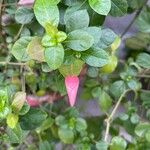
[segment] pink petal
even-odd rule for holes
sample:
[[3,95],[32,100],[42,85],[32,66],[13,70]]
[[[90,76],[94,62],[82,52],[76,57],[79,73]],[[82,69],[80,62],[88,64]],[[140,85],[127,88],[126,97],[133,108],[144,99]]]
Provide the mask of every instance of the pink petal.
[[65,83],[68,95],[69,99],[69,102],[72,107],[74,106],[76,99],[78,89],[79,85],[79,78],[76,76],[67,76],[65,79]]
[[17,3],[20,5],[26,5],[33,4],[35,0],[21,0]]

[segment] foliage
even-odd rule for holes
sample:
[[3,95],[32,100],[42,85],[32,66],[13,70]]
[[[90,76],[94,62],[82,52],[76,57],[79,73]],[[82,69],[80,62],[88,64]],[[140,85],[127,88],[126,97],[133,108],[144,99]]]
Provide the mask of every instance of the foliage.
[[[56,146],[61,143],[61,148],[66,149],[89,150],[93,149],[102,150],[150,150],[150,144],[150,67],[150,8],[146,0],[64,0],[25,0],[15,1],[17,0],[1,0],[0,5],[0,97],[0,149],[24,149],[31,150],[33,149],[46,150],[56,149]],[[116,17],[120,17],[134,12],[135,17],[129,26],[119,35],[112,30],[103,25],[108,16]],[[89,116],[87,112],[96,108],[86,108],[87,104],[91,102],[96,104],[101,112],[98,116]],[[78,96],[81,102],[76,103],[75,107],[68,107],[66,92],[74,94],[68,94],[70,101],[72,98],[71,106],[75,105],[78,82],[80,78],[80,93]],[[137,29],[137,33],[131,37],[124,36],[133,23]],[[121,47],[119,46],[125,42],[126,57],[120,58]],[[70,79],[73,83],[73,79],[78,79],[72,84],[66,79]],[[66,81],[67,89],[65,86]]]

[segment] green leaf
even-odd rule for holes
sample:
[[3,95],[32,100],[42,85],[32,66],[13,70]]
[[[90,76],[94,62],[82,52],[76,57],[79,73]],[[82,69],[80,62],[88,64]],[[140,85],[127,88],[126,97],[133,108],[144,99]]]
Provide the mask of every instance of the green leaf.
[[150,55],[146,53],[140,53],[137,57],[136,62],[138,65],[144,68],[150,69],[150,60],[149,62],[150,58]]
[[118,36],[110,29],[105,29],[101,30],[101,35],[99,39],[99,42],[94,46],[97,47],[104,49],[108,48],[110,45],[111,47],[111,45],[115,40]]
[[42,41],[42,45],[45,47],[49,47],[56,46],[57,45],[57,41],[56,38],[47,34],[43,36]]
[[19,115],[25,115],[30,109],[30,105],[26,102],[25,102],[22,108],[19,112]]
[[120,16],[118,17],[125,15],[127,13],[128,5],[127,0],[111,0],[111,8],[110,15],[115,16],[113,17],[117,17]]
[[109,146],[107,142],[103,141],[100,141],[96,143],[96,149],[99,150],[108,150],[108,146]]
[[126,89],[126,85],[124,81],[120,80],[115,82],[110,86],[110,91],[115,98],[118,99],[121,95]]
[[144,137],[148,130],[150,130],[150,124],[145,122],[146,123],[141,123],[136,126],[135,131],[136,135],[140,137]]
[[60,115],[56,117],[55,120],[56,125],[61,126],[62,126],[68,123],[67,122],[67,121],[64,116]]
[[36,60],[42,62],[44,62],[45,61],[44,56],[44,52],[45,48],[42,46],[41,42],[41,38],[39,37],[33,37],[31,41],[28,45],[27,48],[27,52],[31,59]]
[[74,135],[73,131],[69,129],[59,128],[58,133],[59,137],[62,141],[63,142],[66,144],[70,144],[73,143],[74,139]]
[[129,88],[135,90],[133,91],[137,91],[140,90],[141,86],[141,84],[138,80],[132,79],[131,80],[127,82]]
[[99,98],[98,102],[100,107],[102,111],[106,112],[111,108],[112,104],[112,100],[110,96],[103,90],[101,90],[101,92],[99,94]]
[[7,120],[6,121],[8,126],[13,129],[14,128],[15,128],[18,122],[18,118],[19,120],[18,115],[14,114],[10,113],[12,114],[10,114],[7,116]]
[[127,144],[127,143],[123,138],[118,136],[119,137],[116,136],[115,138],[114,136],[111,142],[110,150],[126,150]]
[[76,11],[72,13],[65,18],[66,20],[66,28],[68,32],[74,31],[75,30],[84,28],[89,26],[89,16],[87,10],[79,10],[77,11]]
[[39,128],[38,128],[35,130],[39,133],[46,130],[51,127],[54,123],[54,119],[50,117],[48,117],[42,124]]
[[82,132],[82,131],[87,129],[87,124],[85,120],[81,118],[77,118],[76,121],[76,129],[78,132]]
[[39,146],[39,150],[52,150],[53,149],[51,144],[47,141],[44,141],[40,142]]
[[93,10],[99,14],[103,15],[107,15],[109,12],[111,8],[111,0],[89,0],[89,4]]
[[15,58],[19,61],[23,61],[24,62],[30,60],[30,59],[27,53],[27,47],[32,38],[30,37],[21,37],[20,39],[16,41],[12,48],[12,51],[11,52]]
[[89,27],[84,29],[82,30],[84,30],[90,35],[94,38],[94,45],[96,45],[99,41],[101,37],[102,31],[100,27]]
[[26,93],[24,92],[17,92],[14,97],[13,101],[11,105],[12,109],[15,113],[20,111],[22,108],[26,100]]
[[146,9],[144,9],[138,18],[136,22],[137,26],[141,32],[147,32],[145,33],[150,32],[150,10]]
[[88,49],[93,45],[94,41],[93,37],[86,32],[87,31],[80,30],[76,30],[71,32],[68,34],[68,37],[66,41],[65,40],[67,47],[70,47],[68,48],[72,49],[76,51],[84,51]]
[[51,47],[45,49],[45,59],[50,68],[54,70],[59,68],[63,62],[64,56],[64,49],[62,45],[60,43],[59,45]]
[[3,112],[6,106],[7,106],[8,100],[8,94],[6,89],[4,90],[1,89],[0,92],[0,112]]
[[135,114],[132,114],[130,119],[133,124],[135,124],[139,123],[140,118],[137,114],[133,113]]
[[50,23],[56,26],[58,25],[59,21],[59,11],[57,6],[56,4],[60,1],[58,0],[56,2],[53,0],[54,1],[49,0],[51,1],[45,0],[36,0],[35,4],[34,5],[34,11],[36,18],[40,24],[44,27],[45,27],[47,23]]
[[21,8],[18,8],[15,14],[15,19],[18,23],[23,24],[27,24],[31,22],[34,16],[34,14],[31,8],[23,7],[19,7]]
[[8,128],[7,129],[7,134],[9,138],[10,143],[22,143],[24,139],[27,134],[27,132],[23,131],[22,130],[20,126],[18,124],[14,129]]
[[87,71],[87,75],[90,77],[95,78],[97,77],[99,73],[99,69],[95,67],[89,67]]
[[126,39],[126,46],[132,49],[138,50],[145,49],[146,49],[148,44],[149,44],[150,38],[150,34],[148,33],[142,33],[140,32],[138,33],[134,36]]
[[146,1],[147,0],[141,0],[143,1],[139,0],[127,0],[128,2],[129,7],[134,9],[138,9],[141,8]]
[[71,64],[62,64],[59,69],[60,73],[65,77],[69,75],[73,75],[78,76],[80,73],[83,67],[84,62],[83,61],[79,59],[75,59]]
[[149,129],[145,135],[146,140],[149,142],[150,142],[150,131]]
[[37,109],[33,108],[29,108],[31,109],[23,116],[21,116],[19,121],[20,121],[21,128],[24,130],[30,130],[35,129],[41,125],[45,120],[47,116],[47,114],[41,110],[36,108]]
[[98,98],[99,97],[101,92],[101,88],[100,87],[96,87],[92,89],[92,95],[94,98]]
[[99,48],[92,48],[88,50],[84,52],[83,51],[81,58],[89,65],[95,67],[101,67],[105,65],[109,62],[109,55],[103,50]]

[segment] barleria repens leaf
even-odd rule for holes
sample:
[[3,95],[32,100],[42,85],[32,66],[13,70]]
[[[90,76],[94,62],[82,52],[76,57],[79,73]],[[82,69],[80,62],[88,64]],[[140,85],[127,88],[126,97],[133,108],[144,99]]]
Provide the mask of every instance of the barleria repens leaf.
[[69,76],[78,76],[80,73],[83,67],[84,62],[83,61],[79,59],[75,59],[71,64],[62,64],[59,69],[60,72],[64,77]]
[[89,0],[89,4],[93,10],[99,14],[103,15],[107,15],[109,12],[111,8],[111,0]]
[[39,37],[33,37],[31,41],[28,45],[27,48],[27,52],[30,58],[34,60],[36,60],[40,62],[44,62],[45,60],[44,55],[44,51],[45,49],[42,45],[41,40],[43,40]]
[[58,4],[54,1],[42,0],[36,0],[34,6],[34,13],[36,17],[36,18],[40,24],[44,27],[45,27],[47,23],[48,23],[58,26],[59,20],[59,11],[57,5]]
[[18,122],[18,118],[19,120],[18,115],[14,114],[13,115],[12,113],[8,115],[7,118],[7,124],[10,128],[14,129],[12,128],[15,128]]
[[46,48],[45,51],[45,59],[50,68],[54,70],[59,68],[63,62],[64,58],[64,49],[62,45],[60,43],[59,45],[51,47]]

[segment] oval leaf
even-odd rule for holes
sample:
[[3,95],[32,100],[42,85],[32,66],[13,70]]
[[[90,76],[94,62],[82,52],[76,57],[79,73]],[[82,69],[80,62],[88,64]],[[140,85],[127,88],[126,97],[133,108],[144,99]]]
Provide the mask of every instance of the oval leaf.
[[30,60],[29,56],[28,55],[26,50],[28,45],[32,38],[30,37],[21,37],[20,39],[16,41],[12,48],[12,51],[11,52],[15,58],[19,61],[25,61],[23,62]]
[[99,14],[103,15],[107,15],[109,12],[111,8],[111,0],[89,0],[89,4],[93,10]]
[[68,34],[68,37],[66,42],[67,46],[68,47],[76,51],[84,51],[88,49],[93,45],[94,41],[93,37],[86,32],[87,31],[79,30],[75,30]]
[[34,11],[36,18],[40,24],[44,27],[45,27],[47,23],[52,23],[52,24],[57,26],[59,22],[59,11],[57,6],[55,2],[50,0],[36,0],[34,7]]
[[45,49],[45,59],[50,68],[54,70],[60,67],[63,62],[64,56],[64,49],[62,45],[56,45],[58,46],[50,47]]

